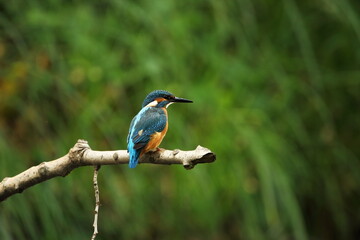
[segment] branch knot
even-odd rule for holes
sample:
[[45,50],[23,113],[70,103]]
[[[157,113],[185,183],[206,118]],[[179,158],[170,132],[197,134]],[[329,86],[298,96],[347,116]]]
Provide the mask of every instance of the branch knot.
[[82,158],[83,158],[84,154],[87,150],[91,149],[87,141],[85,140],[79,139],[76,144],[75,144],[73,148],[71,148],[68,154],[70,161],[74,163],[78,163],[81,162]]

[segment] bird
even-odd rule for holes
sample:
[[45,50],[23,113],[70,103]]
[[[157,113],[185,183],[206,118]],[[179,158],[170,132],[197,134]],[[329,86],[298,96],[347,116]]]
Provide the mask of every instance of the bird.
[[155,90],[148,94],[142,103],[142,107],[138,114],[132,119],[127,138],[127,151],[129,154],[129,168],[135,168],[137,165],[140,157],[147,152],[153,152],[158,150],[158,147],[162,141],[168,129],[168,118],[167,107],[174,103],[192,103],[193,101],[186,99],[177,97],[173,94],[164,90]]

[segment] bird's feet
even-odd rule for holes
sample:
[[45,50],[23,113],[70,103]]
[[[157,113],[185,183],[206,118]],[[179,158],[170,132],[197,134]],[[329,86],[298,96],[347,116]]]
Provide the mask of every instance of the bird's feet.
[[156,150],[156,152],[160,151],[164,151],[166,149],[157,147]]
[[147,152],[155,153],[160,151],[164,151],[165,149],[157,147],[157,148],[152,149]]

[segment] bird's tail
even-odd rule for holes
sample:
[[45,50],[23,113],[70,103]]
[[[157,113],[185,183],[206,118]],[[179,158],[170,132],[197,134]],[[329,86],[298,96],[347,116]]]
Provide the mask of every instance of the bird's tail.
[[138,161],[140,154],[141,151],[133,149],[132,148],[129,152],[129,168],[135,168],[137,166],[138,162]]

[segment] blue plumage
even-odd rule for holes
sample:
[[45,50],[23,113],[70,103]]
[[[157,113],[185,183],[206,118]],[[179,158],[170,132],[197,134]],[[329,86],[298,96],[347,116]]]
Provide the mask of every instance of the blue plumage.
[[[129,163],[129,167],[132,168],[136,167],[139,159],[143,153],[157,147],[160,143],[167,130],[167,113],[166,109],[172,102],[192,102],[192,101],[176,97],[172,94],[166,91],[161,90],[157,90],[150,93],[145,99],[142,105],[142,108],[138,114],[134,117],[130,125],[129,133],[127,138],[129,157],[130,155]],[[158,136],[155,138],[151,138],[156,135]]]
[[133,119],[130,127],[128,138],[128,151],[130,156],[129,167],[132,168],[136,167],[137,163],[138,163],[138,159],[142,150],[150,140],[152,134],[163,131],[166,125],[167,119],[166,115],[163,109],[159,108],[151,107],[146,107],[141,110]]

